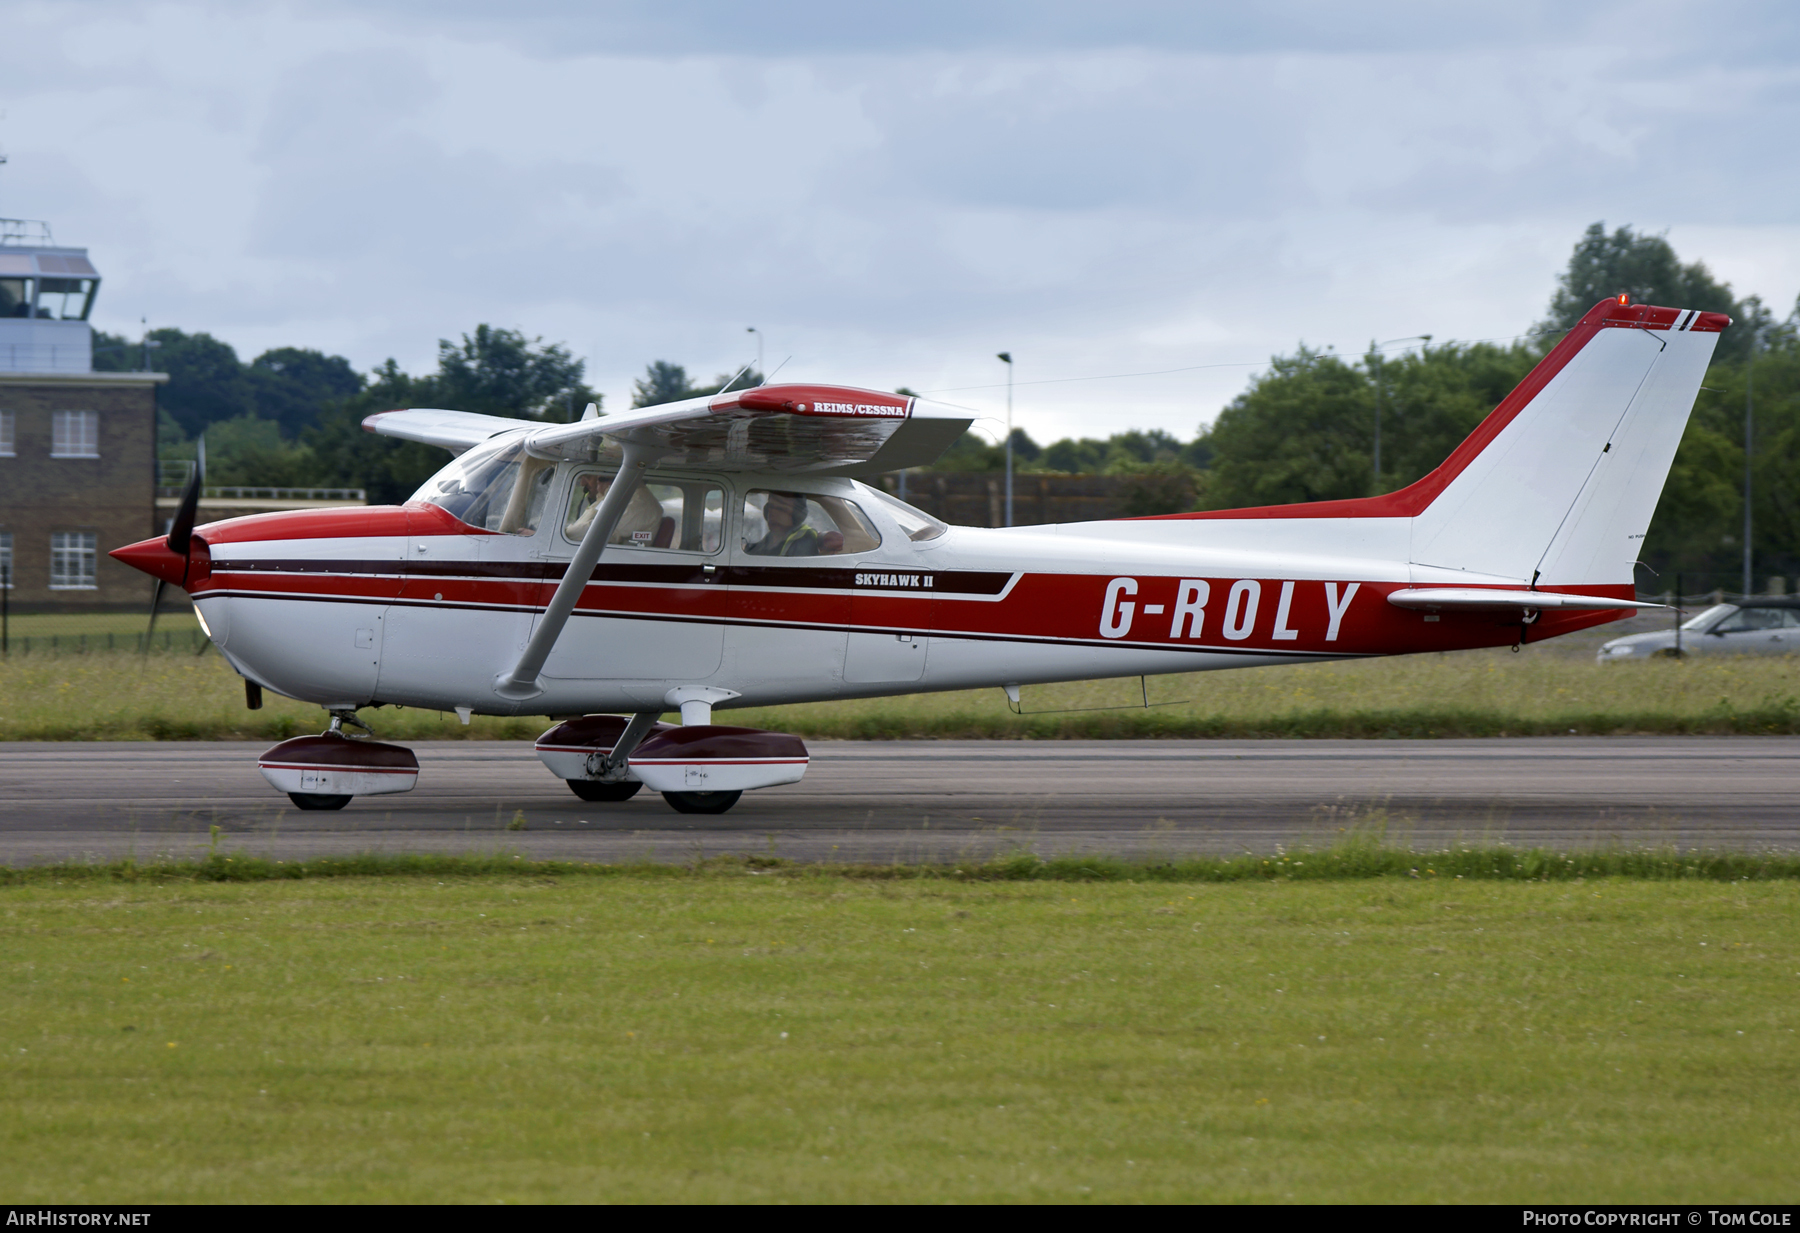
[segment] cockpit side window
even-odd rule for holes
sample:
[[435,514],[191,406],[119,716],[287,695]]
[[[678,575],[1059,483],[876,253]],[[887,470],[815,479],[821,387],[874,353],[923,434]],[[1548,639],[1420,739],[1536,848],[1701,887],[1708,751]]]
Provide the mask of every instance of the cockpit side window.
[[[723,539],[724,492],[716,483],[673,477],[652,477],[634,492],[607,543],[614,545],[711,554],[718,551]],[[589,470],[577,472],[563,524],[565,538],[578,543],[587,531],[613,481],[615,473]]]

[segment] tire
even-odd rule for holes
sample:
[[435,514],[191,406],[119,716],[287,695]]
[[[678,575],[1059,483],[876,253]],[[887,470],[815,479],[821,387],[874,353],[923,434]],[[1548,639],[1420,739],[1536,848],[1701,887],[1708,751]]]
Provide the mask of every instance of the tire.
[[329,811],[342,809],[354,798],[350,795],[297,793],[289,793],[290,798],[298,808],[304,811]]
[[742,791],[712,791],[708,792],[666,792],[662,794],[669,805],[680,814],[723,814],[732,808],[742,796]]
[[566,780],[570,790],[582,800],[592,802],[622,802],[630,799],[638,793],[643,785],[635,781],[623,781],[614,783],[582,780]]

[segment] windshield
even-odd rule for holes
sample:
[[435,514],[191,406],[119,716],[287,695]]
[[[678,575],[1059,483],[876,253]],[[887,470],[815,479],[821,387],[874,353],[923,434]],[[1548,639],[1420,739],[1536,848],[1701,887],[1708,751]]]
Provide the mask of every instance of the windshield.
[[918,542],[931,540],[943,535],[948,529],[948,525],[904,502],[872,486],[858,485],[861,491],[878,500],[889,516],[893,518],[911,541]]
[[1685,630],[1693,630],[1698,631],[1707,629],[1717,619],[1736,610],[1736,606],[1728,604],[1719,604],[1710,607],[1697,615],[1682,623],[1681,628]]
[[542,518],[556,463],[527,455],[522,441],[514,440],[486,451],[470,450],[431,479],[414,496],[414,500],[438,505],[463,522],[478,529],[523,536],[532,536]]

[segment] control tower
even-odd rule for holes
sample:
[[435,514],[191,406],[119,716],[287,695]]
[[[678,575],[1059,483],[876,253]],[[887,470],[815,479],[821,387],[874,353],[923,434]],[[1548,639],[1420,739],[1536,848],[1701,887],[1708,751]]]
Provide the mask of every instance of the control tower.
[[0,372],[90,372],[92,368],[92,328],[88,321],[101,280],[85,249],[56,245],[48,223],[31,220],[0,219]]
[[46,222],[0,218],[0,578],[11,612],[73,612],[142,607],[150,596],[140,575],[107,557],[109,549],[155,534],[156,385],[169,380],[164,373],[93,371],[93,334],[89,319],[101,280],[85,249],[56,245]]

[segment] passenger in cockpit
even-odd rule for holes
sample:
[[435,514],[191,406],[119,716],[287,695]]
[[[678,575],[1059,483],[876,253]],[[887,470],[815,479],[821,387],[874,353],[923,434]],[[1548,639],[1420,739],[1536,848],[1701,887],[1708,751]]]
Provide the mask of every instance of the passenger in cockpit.
[[[638,486],[609,539],[610,544],[634,543],[634,534],[648,533],[654,537],[664,518],[663,508],[645,486]],[[578,542],[583,538],[612,482],[611,477],[591,472],[578,476],[575,504],[578,511],[564,529],[567,537]]]

